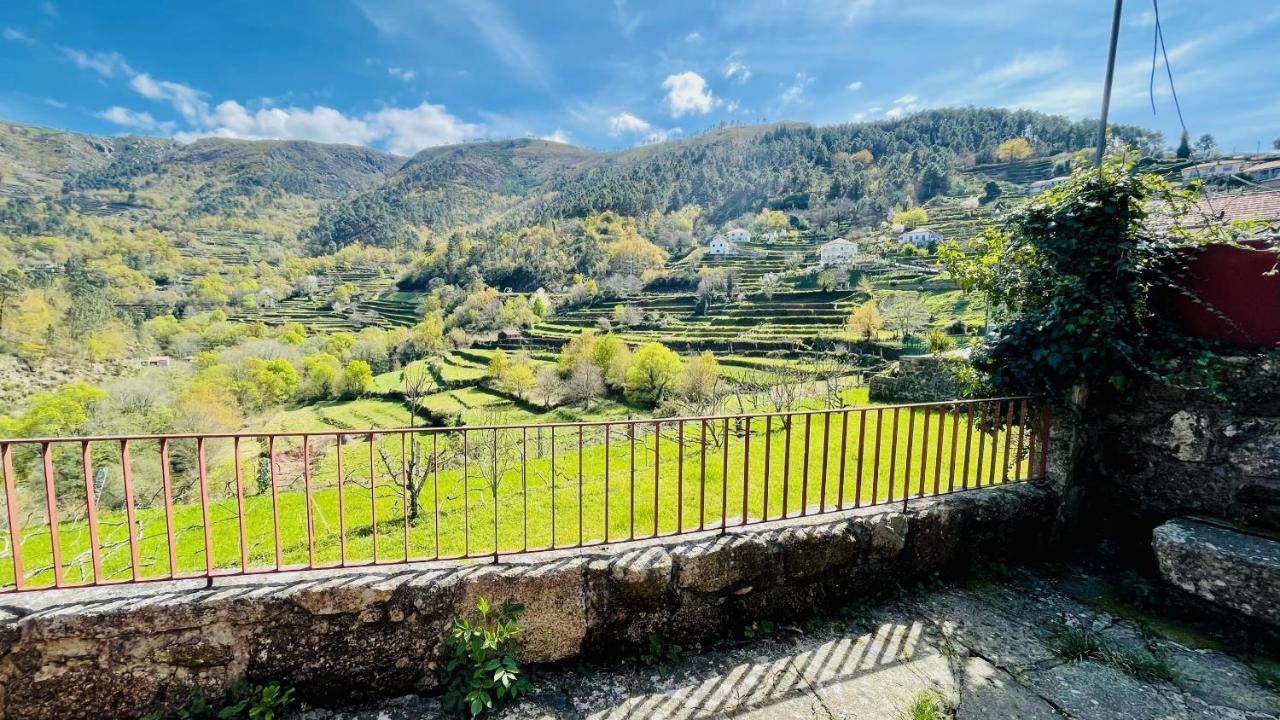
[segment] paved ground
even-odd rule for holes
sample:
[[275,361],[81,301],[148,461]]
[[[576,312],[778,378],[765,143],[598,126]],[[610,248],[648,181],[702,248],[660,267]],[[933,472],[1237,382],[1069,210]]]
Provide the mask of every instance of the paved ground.
[[[1247,662],[1222,652],[1214,641],[1156,618],[1128,615],[1125,621],[1102,610],[1122,611],[1098,599],[1107,596],[1102,583],[1084,575],[1049,577],[1020,572],[1001,580],[920,594],[874,608],[845,610],[844,619],[776,629],[771,636],[698,653],[686,652],[668,667],[647,666],[633,659],[615,666],[585,665],[555,669],[540,675],[537,692],[497,716],[510,719],[719,718],[912,718],[910,707],[922,692],[933,693],[943,718],[959,720],[1076,718],[1094,720],[1164,718],[1243,720],[1280,717],[1280,696],[1274,689],[1280,665],[1257,657]],[[405,697],[362,710],[308,712],[307,720],[404,720],[442,716],[437,698]],[[1095,658],[1075,662],[1061,657],[1068,649]]]

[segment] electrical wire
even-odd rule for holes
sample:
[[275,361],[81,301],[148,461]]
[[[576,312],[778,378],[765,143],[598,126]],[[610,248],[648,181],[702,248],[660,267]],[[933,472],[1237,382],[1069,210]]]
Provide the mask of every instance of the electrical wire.
[[1186,134],[1187,128],[1180,105],[1164,39],[1158,4],[1158,0],[1152,0],[1154,16],[1153,51],[1152,62],[1149,84],[1149,97],[1153,113],[1156,114],[1156,107],[1154,99],[1154,82],[1157,60],[1157,49],[1162,55],[1175,107],[1182,130]]

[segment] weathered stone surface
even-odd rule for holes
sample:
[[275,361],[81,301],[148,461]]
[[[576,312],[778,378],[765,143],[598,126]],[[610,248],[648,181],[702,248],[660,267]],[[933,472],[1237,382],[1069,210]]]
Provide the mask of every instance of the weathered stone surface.
[[1152,544],[1161,576],[1168,582],[1200,599],[1280,628],[1280,542],[1189,519],[1174,519],[1156,529]]
[[707,593],[713,593],[753,586],[763,580],[769,583],[778,568],[772,547],[761,536],[754,534],[732,534],[701,542],[675,547],[671,553],[675,563],[676,584],[679,589]]
[[1112,667],[1092,662],[1063,664],[1033,675],[1032,686],[1039,694],[1067,713],[1069,717],[1085,720],[1132,720],[1139,717],[1148,720],[1180,720],[1187,717],[1186,705],[1168,684],[1147,684]]
[[834,523],[799,527],[786,531],[780,543],[784,571],[790,578],[807,578],[832,568],[850,564],[856,559],[861,549],[861,544],[848,523]]
[[1048,702],[1030,690],[1018,684],[1012,676],[979,657],[968,657],[961,660],[959,702],[955,715],[956,720],[991,720],[998,719],[1039,720],[1060,720],[1061,716]]
[[1224,428],[1222,433],[1227,439],[1227,460],[1244,475],[1251,477],[1280,479],[1280,419],[1270,418],[1244,418]]
[[587,632],[586,559],[570,559],[538,564],[511,566],[487,566],[464,571],[459,574],[459,590],[454,610],[454,615],[468,615],[474,612],[478,599],[483,596],[493,604],[508,601],[523,604],[526,609],[521,619],[525,649],[521,658],[529,662],[552,662],[576,656],[580,651]]

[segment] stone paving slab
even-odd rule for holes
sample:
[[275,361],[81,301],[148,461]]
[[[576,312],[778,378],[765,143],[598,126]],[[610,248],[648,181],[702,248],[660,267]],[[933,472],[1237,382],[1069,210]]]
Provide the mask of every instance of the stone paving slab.
[[[775,638],[740,643],[683,657],[668,668],[646,667],[633,660],[613,666],[589,665],[556,668],[540,675],[537,692],[495,716],[504,720],[643,720],[906,718],[911,701],[927,690],[940,700],[946,718],[957,720],[1019,719],[1034,720],[1262,720],[1280,718],[1280,694],[1258,683],[1248,665],[1226,654],[1146,635],[1134,624],[1116,619],[1071,596],[1058,580],[1027,574],[1012,580],[939,591],[888,603],[855,622],[782,629]],[[1158,653],[1172,670],[1172,680],[1141,679],[1102,661],[1067,662],[1049,649],[1053,628],[1065,624],[1086,628],[1120,648]],[[303,714],[307,720],[413,720],[443,717],[438,698],[405,697],[367,708],[341,711],[318,710]]]

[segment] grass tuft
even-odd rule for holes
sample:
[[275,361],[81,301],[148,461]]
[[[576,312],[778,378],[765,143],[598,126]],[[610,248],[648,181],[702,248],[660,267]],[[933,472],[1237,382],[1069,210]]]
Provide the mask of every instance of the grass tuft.
[[1148,651],[1121,647],[1090,628],[1060,624],[1054,630],[1048,644],[1050,650],[1059,657],[1070,662],[1094,661],[1109,665],[1138,679],[1172,681],[1174,677],[1174,670],[1165,657]]
[[910,720],[949,720],[952,716],[943,699],[937,692],[930,690],[924,690],[917,694],[908,709],[907,716]]

